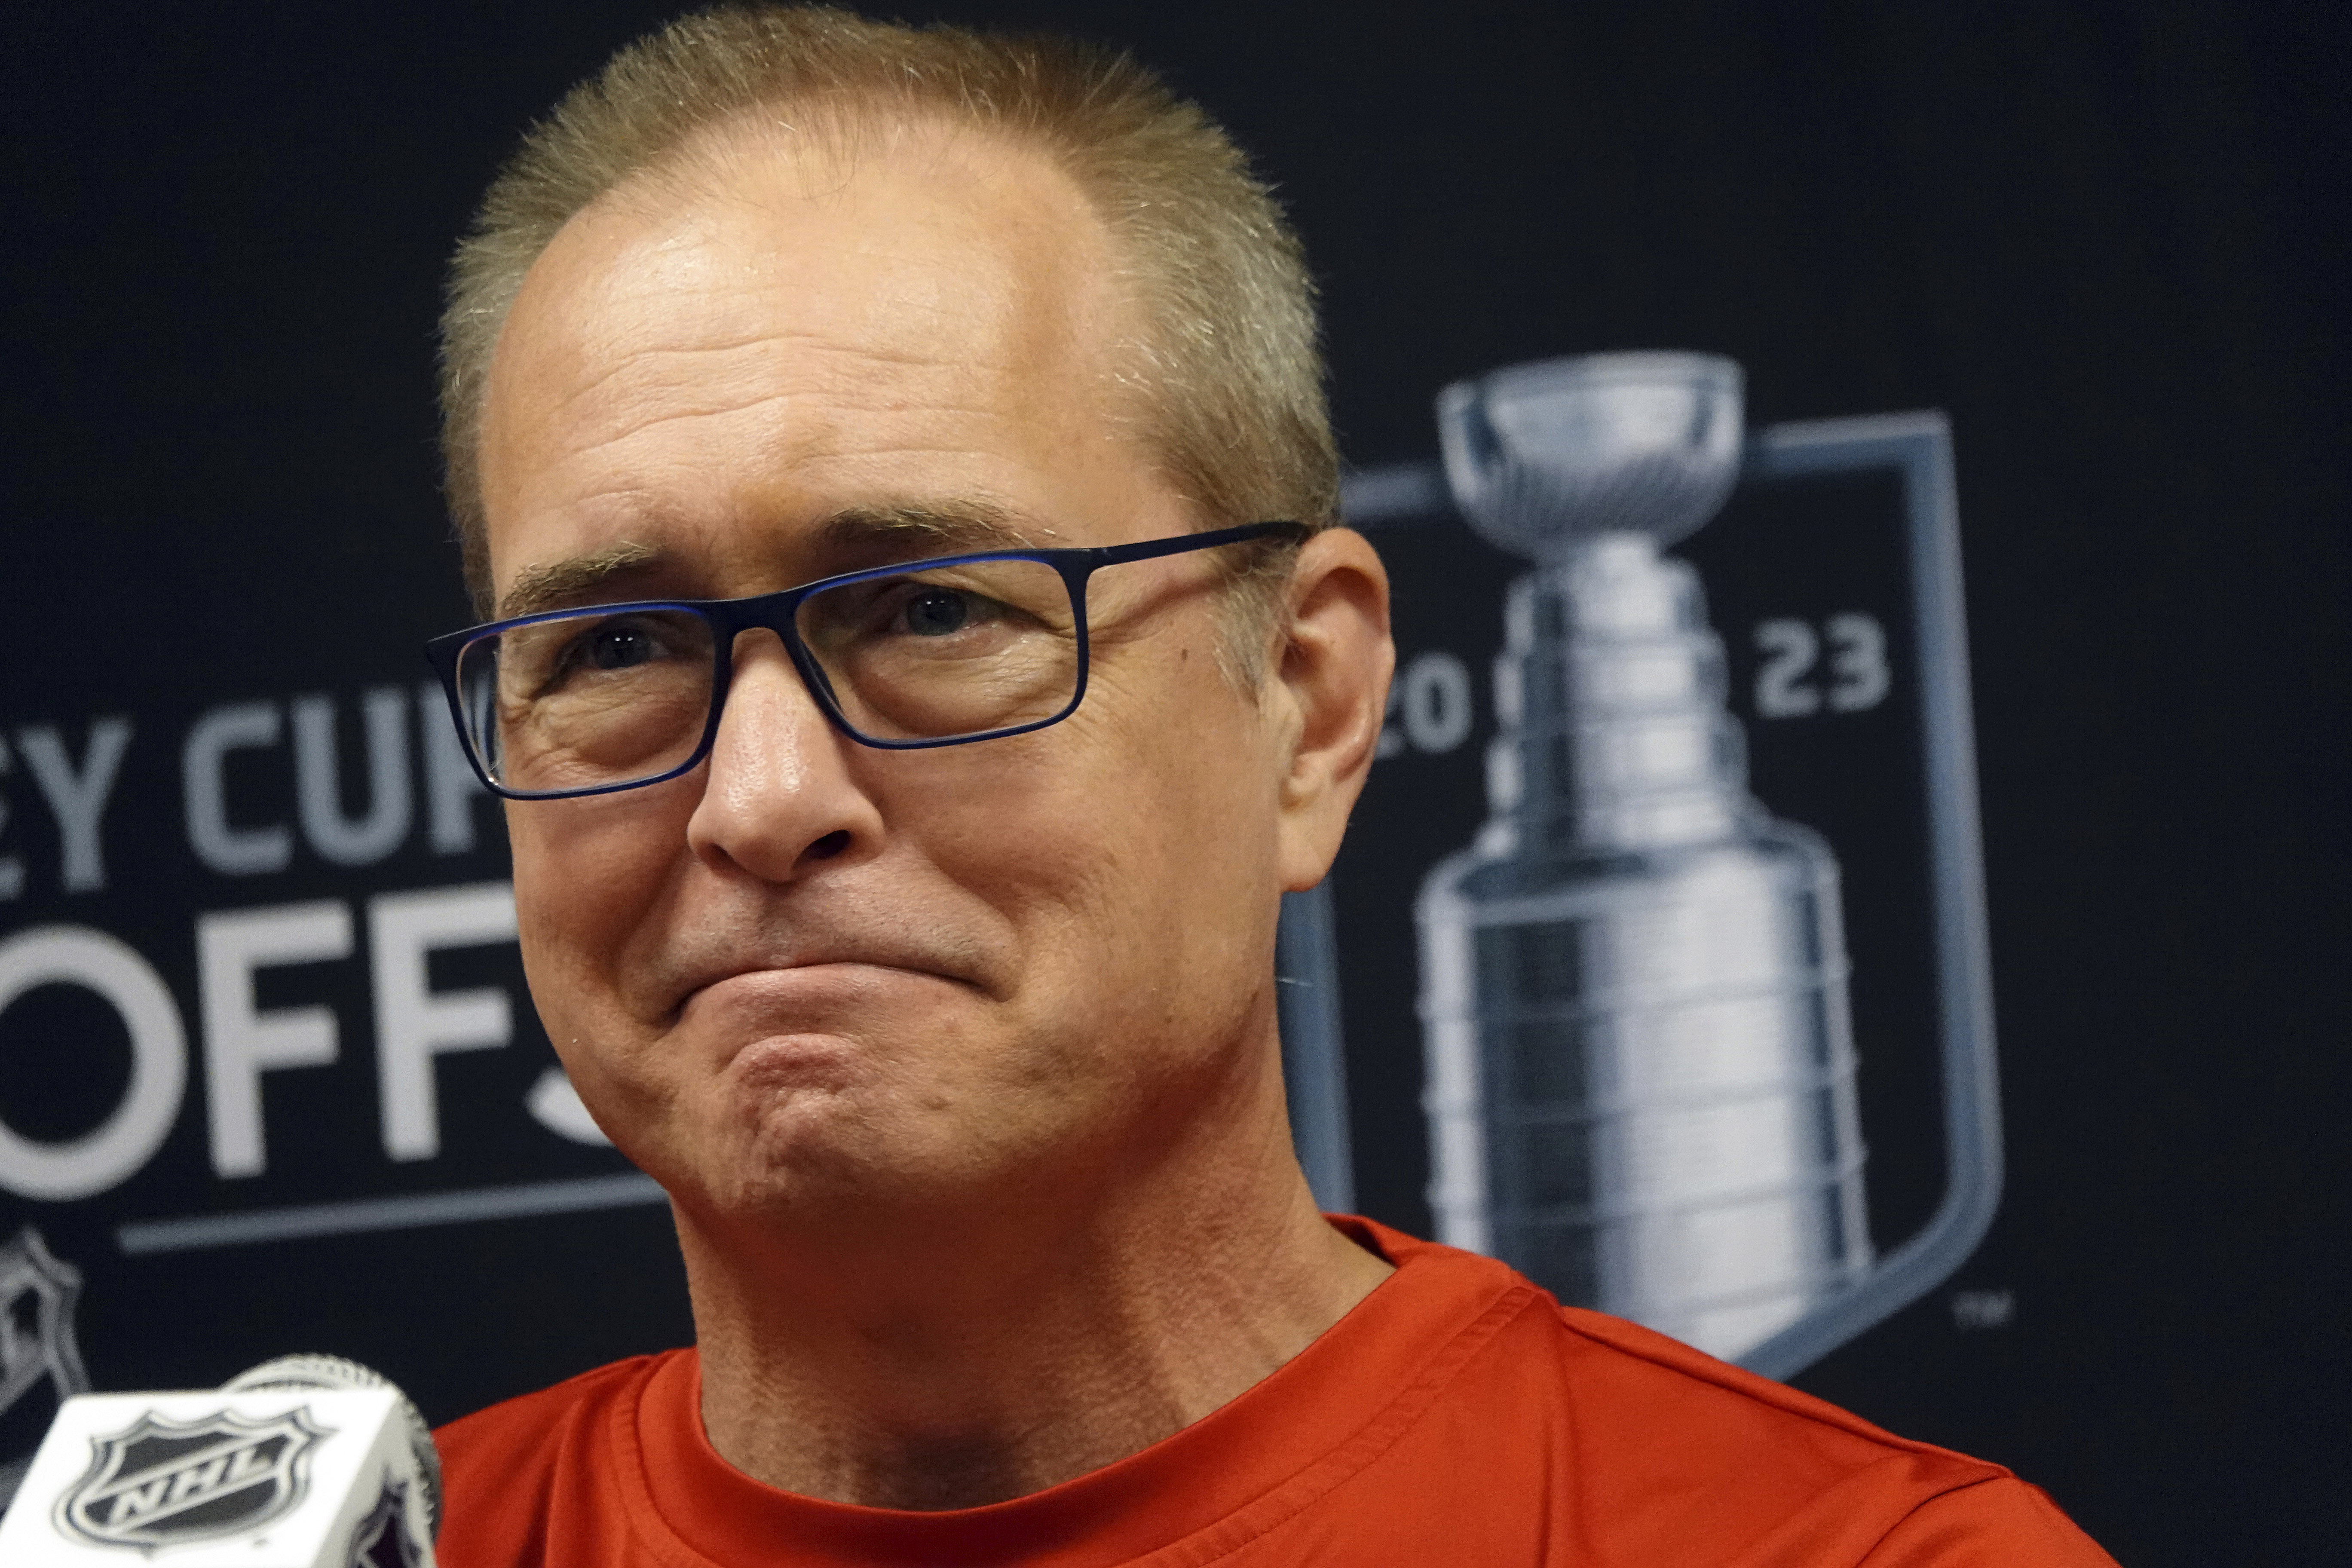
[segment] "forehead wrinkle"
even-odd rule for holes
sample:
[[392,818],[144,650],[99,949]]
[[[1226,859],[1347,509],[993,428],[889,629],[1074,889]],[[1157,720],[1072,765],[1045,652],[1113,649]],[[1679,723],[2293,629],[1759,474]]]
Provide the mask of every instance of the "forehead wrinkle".
[[[744,389],[741,395],[729,396],[705,380],[686,376],[666,378],[667,387],[693,389],[713,395],[655,413],[645,412],[625,389],[619,393],[619,406],[583,413],[576,423],[601,425],[605,430],[572,443],[573,456],[592,454],[664,426],[685,420],[740,417],[779,405],[815,402],[828,416],[805,428],[785,415],[779,437],[788,447],[808,447],[814,437],[835,425],[841,413],[926,416],[948,415],[1000,422],[1007,411],[950,396],[909,398],[908,388],[888,384],[874,373],[885,366],[950,369],[939,356],[879,352],[864,346],[833,343],[815,334],[790,334],[797,340],[796,351],[811,357],[845,361],[866,371],[826,384],[818,376],[800,375],[793,384]],[[689,359],[704,351],[690,348],[636,351],[629,362],[604,370],[593,383],[569,391],[549,406],[558,412],[593,399],[598,391],[654,358]]]
[[[883,384],[893,372],[950,373],[973,363],[973,354],[931,351],[906,334],[844,338],[854,321],[805,325],[774,316],[746,322],[738,299],[702,287],[681,289],[658,279],[650,287],[615,288],[609,272],[592,279],[537,332],[525,353],[570,363],[557,372],[561,388],[521,416],[532,425],[563,424],[646,429],[682,417],[736,415],[808,395],[884,412],[905,405],[905,388]],[[574,450],[593,450],[609,437],[575,445]],[[983,363],[1001,357],[992,352],[979,356]]]
[[691,359],[700,355],[734,353],[745,349],[798,340],[817,340],[818,334],[778,325],[728,341],[683,344],[649,344],[629,348],[611,363],[566,391],[550,405],[551,411],[562,411],[593,396],[614,381],[643,368],[649,363],[670,359]]
[[622,428],[581,440],[569,448],[574,458],[594,454],[613,447],[627,444],[647,432],[682,421],[727,418],[743,415],[772,404],[788,403],[809,395],[801,389],[776,390],[739,402],[719,402],[709,405],[670,409],[656,414],[634,414],[626,418]]
[[[593,396],[614,382],[641,373],[659,376],[663,362],[705,362],[709,356],[730,356],[758,361],[779,350],[818,358],[839,358],[881,365],[920,368],[952,368],[961,362],[937,352],[928,353],[880,342],[851,342],[838,341],[832,332],[775,321],[738,337],[710,342],[650,342],[617,346],[610,363],[570,387],[548,406],[558,412]],[[640,330],[649,332],[696,319],[672,310],[656,324]],[[692,385],[692,371],[678,378]],[[675,298],[659,300],[666,306],[675,306]]]

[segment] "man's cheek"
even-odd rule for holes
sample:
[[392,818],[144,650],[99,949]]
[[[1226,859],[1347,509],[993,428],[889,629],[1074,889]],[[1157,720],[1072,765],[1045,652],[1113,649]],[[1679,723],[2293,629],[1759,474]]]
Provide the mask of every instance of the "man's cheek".
[[683,803],[673,803],[657,789],[565,801],[515,803],[528,812],[509,816],[518,891],[546,887],[555,900],[616,894],[625,903],[631,890],[658,879],[684,849],[686,838]]
[[618,981],[618,961],[631,931],[657,900],[665,867],[674,858],[654,831],[571,809],[576,803],[543,803],[541,819],[517,825],[512,836],[516,898],[526,969],[543,1008],[576,1005],[580,990],[601,995]]
[[591,1018],[593,1000],[578,949],[562,931],[549,930],[549,924],[528,902],[517,900],[522,963],[533,1005],[560,1055],[566,1055],[567,1044],[595,1036]]

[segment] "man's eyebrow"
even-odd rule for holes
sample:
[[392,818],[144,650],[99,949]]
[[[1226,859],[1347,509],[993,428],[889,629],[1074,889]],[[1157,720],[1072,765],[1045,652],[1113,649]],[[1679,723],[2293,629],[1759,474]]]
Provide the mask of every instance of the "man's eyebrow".
[[1051,548],[1064,542],[1053,528],[1024,527],[1012,511],[994,502],[974,497],[947,502],[851,508],[835,513],[822,525],[820,534],[829,543],[846,546],[880,544],[915,547],[930,553]]
[[[817,538],[835,549],[912,550],[923,554],[1050,548],[1060,542],[1056,529],[1023,527],[1009,510],[986,500],[977,498],[934,503],[848,508],[834,514],[818,526]],[[611,598],[614,585],[655,574],[672,563],[669,553],[634,541],[624,541],[594,552],[521,569],[498,605],[497,618],[509,619]]]
[[597,596],[614,583],[648,574],[664,562],[662,553],[640,542],[625,541],[598,551],[546,564],[523,567],[498,605],[499,619],[509,619],[576,604]]

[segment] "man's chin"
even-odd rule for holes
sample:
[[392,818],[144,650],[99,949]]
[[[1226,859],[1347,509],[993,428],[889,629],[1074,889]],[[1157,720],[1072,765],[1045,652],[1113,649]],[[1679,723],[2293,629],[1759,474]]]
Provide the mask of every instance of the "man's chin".
[[855,1095],[832,1095],[796,1088],[770,1096],[755,1123],[688,1135],[671,1148],[677,1163],[656,1174],[687,1208],[707,1215],[728,1227],[748,1227],[846,1257],[892,1237],[919,1237],[935,1231],[942,1217],[970,1211],[1003,1185],[1002,1150],[964,1147],[937,1139],[938,1129],[909,1126],[897,1106],[864,1103]]

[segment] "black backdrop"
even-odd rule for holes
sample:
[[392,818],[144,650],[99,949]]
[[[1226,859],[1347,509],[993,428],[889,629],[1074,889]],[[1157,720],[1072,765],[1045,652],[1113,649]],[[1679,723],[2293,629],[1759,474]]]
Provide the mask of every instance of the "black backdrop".
[[[1957,429],[2010,1163],[2001,1217],[1954,1286],[2013,1293],[2008,1325],[1964,1334],[1940,1300],[1916,1306],[1798,1380],[1889,1426],[2015,1465],[2130,1563],[2316,1561],[2346,1532],[2346,974],[2347,237],[2345,105],[2352,47],[2346,14],[2193,4],[1360,5],[972,4],[898,12],[1055,27],[1127,41],[1211,105],[1281,183],[1325,284],[1336,408],[1349,458],[1368,464],[1430,455],[1429,395],[1453,377],[1547,354],[1665,345],[1727,353],[1746,364],[1754,421],[1940,406]],[[0,26],[5,165],[0,576],[10,616],[0,721],[17,745],[0,850],[23,867],[0,931],[65,921],[118,932],[192,997],[191,912],[259,901],[194,864],[180,824],[178,734],[212,704],[415,680],[414,643],[464,618],[435,491],[428,342],[445,247],[518,127],[666,6],[516,4],[10,11]],[[90,1276],[80,1344],[100,1387],[213,1380],[299,1335],[385,1364],[437,1418],[688,1331],[661,1211],[646,1208],[305,1244],[303,1300],[257,1305],[252,1248],[184,1254],[167,1273],[112,1261],[111,1223],[213,1207],[196,1085],[164,1150],[103,1215],[0,1196],[0,1231],[34,1222]],[[129,1070],[119,1026],[54,988],[0,1016],[0,1118],[28,1137],[68,1138],[103,1116]],[[382,1160],[369,1101],[273,1078],[268,1198],[437,1184]],[[58,725],[75,755],[101,714],[139,725],[104,835],[107,887],[73,891],[23,752],[25,726]],[[443,1058],[444,1134],[461,1142],[470,1085],[515,1100],[544,1058],[519,1018],[520,1052]],[[497,847],[438,854],[419,830],[367,888],[495,879]],[[1418,1167],[1359,1168],[1367,1210],[1419,1227]],[[345,897],[352,875],[300,857],[268,900]],[[339,994],[289,969],[262,982],[264,1007]],[[612,1171],[609,1153],[564,1146],[530,1171]],[[436,960],[436,985],[478,985],[488,960]],[[262,816],[289,787],[258,773],[243,784]],[[370,1081],[353,1020],[345,1064]]]

